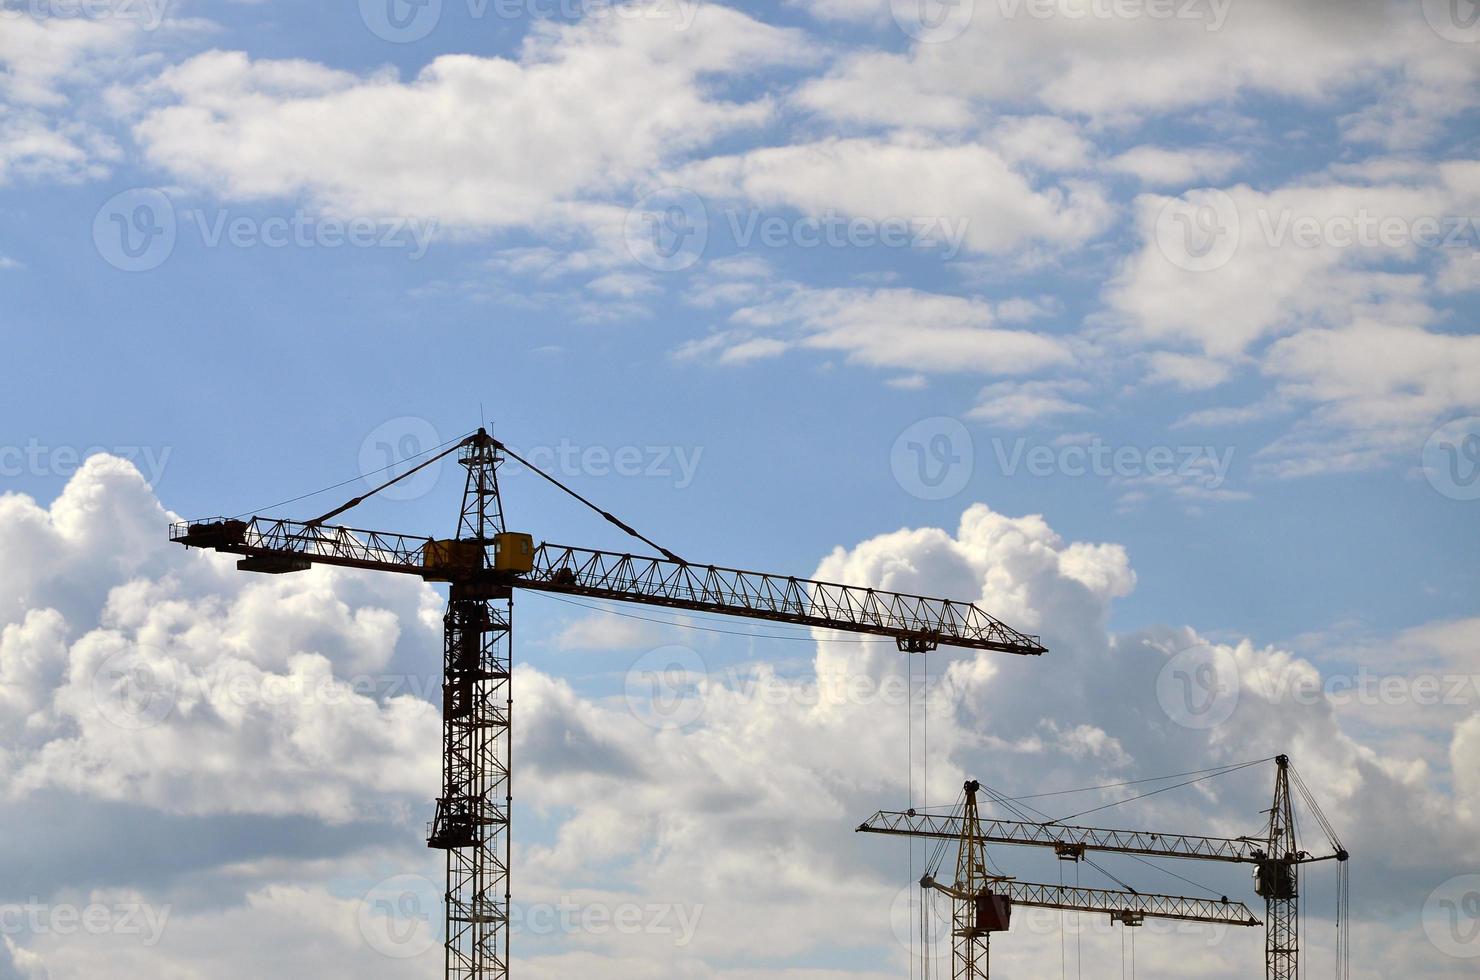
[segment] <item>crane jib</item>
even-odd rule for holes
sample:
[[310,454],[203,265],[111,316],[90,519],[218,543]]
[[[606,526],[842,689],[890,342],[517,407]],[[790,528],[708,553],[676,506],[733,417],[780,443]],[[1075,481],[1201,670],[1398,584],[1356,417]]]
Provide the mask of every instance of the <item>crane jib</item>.
[[886,636],[913,651],[949,646],[1035,656],[1047,652],[1038,637],[1014,630],[970,603],[764,573],[545,543],[534,549],[525,573],[493,569],[482,542],[443,542],[427,537],[256,517],[250,521],[220,519],[174,525],[170,535],[177,543],[242,555],[242,569],[265,572],[290,572],[321,564],[404,573],[475,589],[527,589],[760,619],[822,629]]

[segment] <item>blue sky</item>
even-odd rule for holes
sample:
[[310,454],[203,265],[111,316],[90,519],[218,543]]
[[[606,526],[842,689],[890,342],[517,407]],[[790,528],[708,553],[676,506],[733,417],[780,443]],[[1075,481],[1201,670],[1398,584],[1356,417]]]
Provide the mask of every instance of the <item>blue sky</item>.
[[[1179,628],[1240,658],[1296,659],[1325,674],[1473,669],[1480,425],[1478,29],[1447,3],[971,3],[946,7],[850,0],[744,5],[429,4],[119,3],[76,17],[65,3],[5,3],[0,36],[0,327],[11,368],[1,398],[3,489],[39,503],[117,495],[121,512],[313,516],[365,486],[268,508],[460,435],[481,423],[655,539],[690,559],[803,575],[821,569],[1000,603],[1066,648],[1038,683],[1073,672],[1080,702],[1050,699],[1026,727],[1091,725],[1124,746],[1124,758],[1064,754],[1044,769],[1069,780],[1170,767],[1130,693],[1123,719],[1094,707],[1096,685],[1139,692],[1115,658]],[[619,624],[543,598],[521,604],[520,656],[537,674],[535,700],[572,732],[615,697],[636,654],[659,641],[700,643],[709,668],[773,662],[801,682],[829,655],[808,645]],[[1333,710],[1289,738],[1328,738],[1460,825],[1480,810],[1480,795],[1458,775],[1480,744],[1468,699],[1434,723]],[[55,600],[77,645],[98,630],[142,630],[105,598],[139,576],[208,609],[251,601],[245,586],[165,556],[78,574],[98,588]],[[339,812],[300,801],[255,814],[265,820],[360,821],[365,849],[320,880],[358,881],[387,862],[383,836],[415,831],[420,812],[370,798]],[[328,576],[305,608],[391,609],[401,625],[387,663],[420,663],[430,643],[413,588]],[[624,545],[614,533],[525,475],[505,483],[511,526],[563,544]],[[459,477],[448,464],[401,499],[367,504],[354,523],[427,534],[451,531]],[[532,867],[571,869],[561,837],[612,819],[554,794],[531,803]],[[887,959],[875,947],[796,940],[767,965],[865,975]],[[223,818],[213,808],[67,783],[65,791],[197,820]],[[970,738],[1012,737],[962,706],[940,769],[971,766]],[[1393,942],[1389,971],[1459,977],[1464,960]],[[44,570],[11,586],[5,625],[50,607]],[[1070,603],[1031,584],[1048,555],[1093,596]],[[93,449],[132,459],[151,488],[79,467]],[[631,976],[678,966],[651,951],[604,951]],[[245,901],[208,861],[193,871],[228,911]],[[723,944],[684,961],[685,977],[736,968]],[[26,977],[47,944],[12,935],[12,970]],[[975,504],[1012,526],[974,539],[960,523]],[[617,849],[601,881],[622,882],[634,855]],[[61,956],[35,976],[69,977],[87,961]],[[342,623],[326,632],[325,656],[359,635]],[[1361,799],[1333,757],[1328,789]],[[849,793],[899,796],[877,773]],[[1231,760],[1245,732],[1200,747]],[[1422,897],[1439,884],[1421,872],[1399,890]],[[197,970],[189,931],[172,962]],[[937,562],[944,547],[983,577]],[[387,10],[412,26],[388,41]],[[1036,695],[1020,664],[998,668]],[[974,551],[987,539],[1022,564]]]

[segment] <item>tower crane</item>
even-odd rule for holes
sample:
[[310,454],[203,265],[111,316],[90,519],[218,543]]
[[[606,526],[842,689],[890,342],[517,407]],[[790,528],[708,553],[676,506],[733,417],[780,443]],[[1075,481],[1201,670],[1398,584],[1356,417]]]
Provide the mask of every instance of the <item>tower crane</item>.
[[[204,520],[173,525],[169,537],[178,544],[236,555],[238,569],[269,574],[293,573],[321,565],[412,575],[451,586],[444,620],[443,749],[442,789],[428,833],[428,847],[446,852],[444,976],[449,980],[506,980],[510,961],[511,758],[513,594],[518,589],[661,606],[892,638],[903,653],[925,653],[941,645],[1030,656],[1047,652],[1038,637],[1019,632],[968,603],[686,562],[540,470],[482,428],[337,509],[305,522],[268,518]],[[497,474],[505,459],[513,459],[600,514],[607,521],[659,552],[660,558],[545,543],[508,529]],[[454,453],[467,472],[455,537],[437,538],[336,526],[327,523],[371,496]]]
[[[1229,838],[1081,827],[1061,823],[979,818],[975,801],[979,783],[967,783],[967,803],[961,813],[923,813],[915,811],[879,811],[858,827],[857,832],[960,842],[962,852],[990,844],[1052,848],[1061,860],[1084,861],[1090,852],[1120,853],[1137,856],[1251,864],[1257,895],[1266,901],[1266,980],[1299,980],[1299,872],[1305,865],[1334,860],[1343,866],[1342,902],[1346,896],[1345,866],[1350,856],[1286,755],[1276,757],[1275,794],[1264,836]],[[1298,848],[1291,781],[1326,832],[1331,852],[1314,855]],[[1047,906],[1099,911],[1091,897],[1075,895],[1075,904]],[[1345,936],[1337,952],[1339,961],[1345,963]],[[1128,906],[1117,911],[1136,913],[1137,909]],[[1013,882],[1012,891],[1026,887]],[[1259,925],[1257,920],[1235,924]],[[1181,903],[1207,900],[1179,899]],[[1017,901],[1024,905],[1042,902]],[[1155,898],[1137,894],[1137,899]]]
[[[880,813],[859,827],[857,831],[954,842],[958,845],[955,880],[947,885],[936,878],[944,851],[938,851],[918,883],[922,889],[938,892],[952,899],[952,980],[985,980],[989,975],[991,933],[1008,931],[1013,907],[1020,906],[1108,914],[1111,920],[1127,927],[1140,927],[1148,917],[1246,927],[1259,926],[1259,921],[1245,904],[1237,901],[1190,898],[1133,891],[1029,883],[988,871],[984,848],[1004,822],[980,819],[977,796],[982,787],[977,780],[969,780],[963,786],[964,802],[956,814]],[[1021,835],[1001,843],[1034,843]]]

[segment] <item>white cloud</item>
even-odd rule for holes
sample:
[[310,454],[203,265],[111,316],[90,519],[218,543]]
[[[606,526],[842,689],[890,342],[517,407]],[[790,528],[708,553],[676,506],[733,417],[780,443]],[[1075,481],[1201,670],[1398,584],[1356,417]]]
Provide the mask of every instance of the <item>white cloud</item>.
[[660,632],[654,624],[609,613],[595,613],[575,620],[567,625],[553,638],[552,643],[557,649],[568,650],[595,651],[627,650],[656,645]]
[[1064,416],[1075,415],[1090,412],[1090,407],[1072,399],[1090,391],[1090,384],[1077,380],[1044,380],[1021,382],[1000,382],[983,388],[968,416],[993,426],[1008,429],[1025,428]]
[[0,186],[18,177],[68,181],[101,175],[107,162],[117,158],[118,148],[93,125],[79,121],[75,101],[86,101],[87,89],[96,89],[110,65],[126,56],[136,36],[136,25],[116,18],[72,18],[39,16],[8,9],[0,18]]
[[1196,349],[1199,353],[1159,350],[1150,353],[1151,378],[1191,390],[1211,389],[1230,377],[1235,366],[1252,360],[1277,384],[1274,392],[1245,409],[1202,411],[1182,420],[1186,424],[1253,421],[1303,403],[1316,410],[1263,452],[1273,463],[1265,469],[1284,475],[1367,468],[1404,455],[1414,458],[1438,419],[1477,404],[1462,375],[1475,370],[1471,337],[1436,330],[1445,315],[1435,304],[1440,291],[1454,285],[1454,234],[1465,235],[1480,183],[1473,161],[1450,161],[1423,171],[1389,161],[1370,168],[1339,168],[1347,182],[1311,180],[1263,192],[1241,185],[1222,191],[1197,191],[1176,199],[1147,195],[1137,200],[1137,221],[1143,243],[1104,293],[1124,325],[1124,338],[1136,345]]
[[1063,248],[1079,245],[1105,229],[1112,211],[1099,186],[1085,180],[1065,180],[1060,186],[1034,187],[995,150],[975,143],[945,143],[917,137],[886,139],[832,139],[806,144],[769,147],[693,163],[674,174],[674,182],[704,195],[746,201],[760,207],[790,207],[810,216],[836,211],[845,215],[877,221],[905,221],[934,230],[964,228],[964,244],[973,251],[996,254],[1036,242]]
[[48,510],[16,494],[0,497],[0,540],[9,554],[32,553],[36,560],[13,564],[4,584],[15,605],[0,611],[0,676],[6,683],[0,729],[10,736],[0,764],[0,793],[13,800],[52,789],[186,814],[308,814],[338,822],[384,812],[395,798],[424,799],[435,790],[438,716],[423,697],[437,684],[429,666],[417,671],[399,666],[402,630],[411,627],[421,652],[436,651],[430,590],[418,583],[387,582],[327,571],[261,581],[236,574],[225,557],[190,554],[164,540],[168,518],[131,464],[97,455],[86,463]]
[[1014,163],[1024,163],[1054,171],[1082,170],[1089,166],[1093,155],[1093,146],[1084,134],[1084,128],[1064,118],[1040,115],[1005,118],[989,129],[987,139],[1006,159]]
[[[572,967],[624,980],[654,977],[798,977],[795,960],[826,964],[834,953],[878,966],[813,972],[830,980],[880,980],[905,958],[890,926],[890,900],[909,883],[897,848],[849,833],[872,810],[904,803],[908,711],[886,693],[905,665],[892,644],[817,643],[810,667],[759,659],[728,670],[717,662],[699,688],[692,726],[653,730],[618,698],[589,697],[527,665],[518,668],[520,799],[552,832],[520,838],[515,889],[520,902],[655,903],[702,911],[688,946],[665,934],[579,933],[526,937],[521,960],[533,976],[565,976]],[[434,790],[438,728],[432,706],[417,698],[339,698],[308,705],[186,698],[152,728],[109,730],[84,678],[110,649],[150,649],[151,664],[218,665],[286,677],[392,669],[405,654],[435,664],[437,607],[426,587],[367,575],[312,573],[264,582],[236,573],[227,559],[175,550],[159,537],[166,515],[126,463],[94,459],[49,509],[17,496],[0,497],[0,537],[7,553],[35,559],[8,564],[21,603],[2,612],[0,720],[8,725],[0,776],[12,809],[64,780],[85,811],[125,800],[159,814],[195,812],[209,829],[233,813],[293,812],[321,824],[364,813],[403,826],[393,804]],[[968,774],[1009,790],[1065,788],[1192,770],[1289,751],[1359,860],[1357,949],[1412,975],[1444,975],[1434,953],[1389,932],[1390,905],[1416,909],[1429,887],[1475,859],[1474,720],[1459,722],[1450,735],[1455,797],[1441,791],[1446,775],[1355,742],[1328,704],[1279,698],[1280,678],[1321,676],[1309,662],[1247,641],[1215,646],[1237,664],[1241,701],[1228,723],[1211,731],[1179,728],[1157,698],[1157,680],[1170,654],[1204,640],[1188,628],[1109,633],[1113,603],[1134,589],[1137,578],[1121,545],[1065,541],[1040,517],[1011,518],[974,504],[955,529],[909,528],[836,550],[818,563],[816,577],[970,599],[1018,628],[1042,633],[1052,653],[1042,659],[942,651],[931,658],[930,800],[947,803]],[[370,970],[411,978],[436,958],[378,959],[356,924],[369,884],[391,872],[438,876],[430,854],[406,833],[394,845],[242,861],[228,855],[152,891],[94,893],[174,906],[163,941],[149,950],[115,933],[72,940],[32,935],[4,951],[18,968],[61,980],[103,973],[124,980],[203,971],[230,980],[311,966],[316,975],[347,978]],[[1241,835],[1259,823],[1269,789],[1262,777],[1149,800],[1117,818],[1159,827]],[[1140,949],[1143,968],[1178,973],[1191,961],[1208,980],[1246,976],[1262,952],[1254,932],[1208,944],[1160,935]],[[1026,973],[1057,957],[1057,933],[1016,932],[998,953]],[[1120,870],[1145,886],[1179,887],[1138,865]],[[1104,792],[1051,804],[1060,813],[1116,798]],[[1088,935],[1086,951],[1112,957],[1117,935]],[[1421,642],[1453,648],[1453,629],[1435,625]],[[1381,907],[1366,903],[1360,881],[1383,882]],[[1315,970],[1330,943],[1314,941],[1307,952]],[[995,862],[1016,867],[1026,856],[999,852]],[[124,848],[123,874],[143,875]],[[1402,845],[1418,836],[1432,844],[1420,853]],[[754,954],[754,936],[767,936],[765,957]],[[1243,873],[1229,890],[1250,891]]]
[[1317,406],[1309,425],[1283,437],[1265,451],[1277,472],[1289,475],[1370,467],[1397,457],[1417,460],[1438,419],[1459,411],[1480,410],[1480,391],[1473,380],[1480,376],[1480,336],[1440,334],[1414,326],[1391,326],[1365,319],[1341,328],[1303,330],[1272,345],[1263,370],[1280,382],[1282,396]]
[[712,359],[732,363],[777,356],[791,349],[837,352],[864,366],[933,373],[1021,374],[1070,363],[1074,357],[1068,344],[1050,335],[997,326],[993,305],[980,300],[901,289],[814,289],[786,283],[767,298],[736,310],[730,317],[732,328],[682,345],[675,354],[682,359]]
[[623,210],[591,206],[600,195],[621,194],[668,161],[724,135],[765,121],[773,111],[768,101],[731,102],[716,93],[725,80],[767,66],[803,58],[797,32],[773,28],[724,7],[705,5],[686,29],[665,17],[596,16],[572,25],[538,22],[516,60],[458,55],[440,56],[407,82],[386,71],[363,77],[302,61],[254,61],[241,52],[210,51],[164,72],[153,85],[153,102],[134,129],[150,160],[177,177],[240,200],[301,196],[336,214],[434,217],[448,228],[484,230],[515,226],[556,227],[571,222],[620,226]]
[[[1459,109],[1478,69],[1466,46],[1445,41],[1429,28],[1417,4],[1397,5],[1375,0],[1289,4],[1273,0],[1178,3],[1159,7],[1175,16],[1151,14],[1154,6],[1023,2],[975,3],[962,36],[940,43],[916,43],[904,54],[861,53],[843,57],[827,78],[802,89],[803,102],[816,109],[833,109],[844,120],[908,125],[898,107],[915,103],[925,124],[959,125],[971,110],[982,120],[1005,107],[1042,108],[1059,115],[1092,117],[1112,123],[1201,106],[1232,106],[1242,96],[1266,94],[1316,102],[1353,90],[1391,92],[1390,110],[1405,119],[1405,137],[1431,136],[1437,123]],[[813,10],[831,16],[846,10],[860,19],[888,18],[886,4],[869,0],[847,5],[836,1]],[[1384,135],[1353,121],[1353,139]],[[1113,14],[1131,8],[1129,17]],[[869,97],[887,91],[888,99]]]
[[1216,387],[1227,381],[1232,372],[1229,363],[1209,358],[1162,351],[1152,353],[1148,358],[1150,371],[1147,379],[1154,383],[1170,384],[1185,391],[1199,391]]
[[1118,155],[1107,162],[1110,169],[1136,176],[1144,183],[1155,186],[1186,185],[1205,180],[1216,180],[1225,177],[1243,161],[1237,153],[1216,149],[1177,149],[1155,146],[1139,146]]

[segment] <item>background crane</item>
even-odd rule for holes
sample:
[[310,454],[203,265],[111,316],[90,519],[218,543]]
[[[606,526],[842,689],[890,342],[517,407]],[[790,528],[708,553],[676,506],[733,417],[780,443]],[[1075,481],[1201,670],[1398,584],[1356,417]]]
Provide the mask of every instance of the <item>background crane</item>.
[[[340,507],[310,521],[217,519],[173,525],[170,538],[180,544],[239,555],[238,569],[273,574],[303,571],[317,564],[413,575],[451,585],[444,623],[443,782],[427,844],[446,853],[445,976],[450,980],[504,980],[509,970],[513,590],[529,589],[730,615],[893,638],[903,652],[922,653],[943,645],[1024,655],[1046,653],[1038,637],[1016,631],[971,604],[685,562],[542,471],[481,430]],[[664,556],[657,558],[534,542],[532,536],[507,530],[497,471],[506,457],[519,462]],[[327,525],[328,521],[455,451],[467,472],[456,536],[443,539]]]
[[[990,934],[1009,930],[1013,906],[1108,913],[1112,921],[1128,927],[1140,926],[1147,917],[1254,927],[1260,922],[1243,903],[1143,893],[1129,890],[1094,889],[1028,883],[988,871],[985,848],[996,822],[980,819],[977,796],[982,786],[972,779],[963,785],[964,801],[956,814],[927,816],[916,826],[919,814],[880,814],[859,827],[858,831],[938,840],[957,844],[955,880],[947,885],[936,878],[946,850],[938,847],[919,883],[922,889],[937,891],[952,900],[952,980],[975,980],[989,977]],[[1030,843],[1020,837],[1011,843]]]
[[[1275,793],[1264,836],[1228,838],[1074,826],[1051,820],[1038,821],[979,818],[974,798],[980,784],[967,783],[967,806],[959,813],[923,813],[915,811],[879,811],[858,827],[858,832],[960,842],[962,849],[995,844],[1052,848],[1061,860],[1084,861],[1092,851],[1149,857],[1187,859],[1252,865],[1256,891],[1266,902],[1266,973],[1268,980],[1292,980],[1299,977],[1299,918],[1300,872],[1304,865],[1333,860],[1341,864],[1338,921],[1343,928],[1338,940],[1338,972],[1344,971],[1347,963],[1348,893],[1347,866],[1349,855],[1308,789],[1285,755],[1276,757]],[[1331,852],[1317,855],[1299,849],[1291,787],[1298,792],[1326,834]],[[1222,776],[1260,763],[1249,763],[1204,772]],[[1051,907],[1098,909],[1089,901],[1080,906],[1064,905]],[[993,800],[1010,806],[1013,801],[992,793]]]

